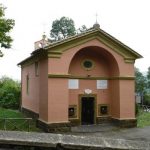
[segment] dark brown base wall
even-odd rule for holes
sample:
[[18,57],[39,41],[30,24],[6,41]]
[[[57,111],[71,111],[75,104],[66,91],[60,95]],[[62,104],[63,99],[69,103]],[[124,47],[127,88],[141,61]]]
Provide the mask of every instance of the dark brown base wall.
[[[124,128],[129,128],[136,127],[137,125],[137,120],[135,119],[131,119],[121,120],[112,118],[109,116],[104,116],[100,117],[97,117],[96,120],[96,124],[101,124],[106,123],[113,124],[119,127]],[[79,119],[70,119],[69,122],[70,120],[70,125],[73,126],[77,126],[81,125],[81,123]]]
[[[61,123],[55,123],[47,124],[47,123],[40,120],[38,120],[39,116],[39,114],[32,111],[28,109],[22,107],[21,110],[26,116],[31,117],[37,120],[36,123],[37,127],[41,128],[43,131],[48,132],[66,132],[71,131],[71,126],[79,126],[81,124],[80,119],[70,119],[69,122]],[[112,118],[109,116],[105,116],[101,117],[97,117],[96,120],[96,124],[109,123],[111,123],[119,127],[124,128],[129,128],[136,127],[137,125],[137,120],[135,119],[131,119],[121,120],[113,118]]]
[[71,126],[79,126],[81,124],[79,119],[69,119]]
[[48,132],[67,132],[71,131],[71,126],[70,122],[56,123],[47,124],[47,123],[40,120],[37,120],[36,125],[37,123],[37,127],[41,128],[43,131]]
[[122,128],[128,128],[137,127],[137,119],[131,119],[121,120],[113,118],[111,118],[113,124]]
[[102,116],[104,117],[97,117],[96,120],[96,124],[110,123],[111,123],[111,117],[107,116]]
[[32,111],[23,107],[21,107],[21,112],[27,116],[28,117],[30,117],[34,119],[38,119],[39,118],[39,114]]

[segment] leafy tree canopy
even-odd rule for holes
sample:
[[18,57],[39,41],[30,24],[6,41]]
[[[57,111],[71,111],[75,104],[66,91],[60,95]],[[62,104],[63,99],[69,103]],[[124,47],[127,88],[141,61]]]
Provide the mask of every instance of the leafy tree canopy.
[[138,68],[135,68],[135,78],[136,76],[135,81],[135,87],[136,93],[140,94],[142,97],[141,96],[142,101],[142,104],[147,105],[149,105],[150,107],[150,68],[149,66],[147,73],[147,75],[143,75]]
[[148,68],[147,77],[147,85],[150,90],[150,67]]
[[144,93],[146,91],[147,87],[147,82],[146,77],[142,74],[138,68],[135,68],[135,78],[136,76],[135,83],[135,88],[137,93]]
[[83,25],[78,29],[79,33],[85,32],[87,29],[88,28],[84,25]]
[[15,109],[18,109],[19,108],[20,98],[21,89],[20,82],[16,81],[15,81],[12,79],[8,77],[4,76],[5,77],[0,78],[0,107]]
[[[12,19],[9,19],[5,18],[5,10],[6,8],[2,6],[4,5],[0,4],[0,47],[6,48],[10,48],[11,46],[11,42],[13,41],[9,34],[10,30],[12,29],[15,23],[16,22]],[[0,50],[0,56],[2,56],[2,52]]]
[[58,40],[62,38],[65,38],[69,36],[75,35],[75,28],[74,21],[72,19],[65,17],[61,17],[59,21],[57,18],[54,22],[53,20],[52,27],[52,28],[50,32],[50,36],[56,40]]
[[[86,31],[87,29],[85,25],[83,25],[78,29],[76,31],[75,25],[73,20],[67,17],[62,17],[59,19],[55,19],[57,20],[53,21],[52,26],[52,28],[50,32],[50,37],[56,41],[66,38],[70,36],[74,36],[73,35],[81,33]],[[51,41],[54,41],[50,39],[48,39]]]

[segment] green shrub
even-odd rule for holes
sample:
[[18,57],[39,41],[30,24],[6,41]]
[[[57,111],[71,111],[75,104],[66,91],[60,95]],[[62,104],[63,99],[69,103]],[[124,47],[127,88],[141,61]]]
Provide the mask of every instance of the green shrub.
[[150,95],[146,94],[145,96],[144,94],[144,105],[149,105],[150,107]]
[[136,103],[135,104],[135,115],[139,115],[138,114],[140,110],[140,106]]
[[19,108],[20,98],[21,89],[20,84],[18,81],[14,81],[14,80],[8,77],[2,77],[0,80],[0,106],[6,108],[18,109]]
[[137,117],[137,127],[141,127],[150,126],[150,113],[148,112],[146,112],[140,111],[138,116]]

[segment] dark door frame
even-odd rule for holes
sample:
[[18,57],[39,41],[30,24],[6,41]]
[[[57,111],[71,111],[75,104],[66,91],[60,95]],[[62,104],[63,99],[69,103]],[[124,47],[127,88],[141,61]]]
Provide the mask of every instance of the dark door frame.
[[94,99],[94,124],[96,124],[97,110],[97,95],[95,94],[79,94],[79,112],[78,110],[79,114],[80,125],[82,125],[81,114],[82,116],[81,112],[82,114],[82,109],[81,111],[82,107],[82,97],[93,97]]

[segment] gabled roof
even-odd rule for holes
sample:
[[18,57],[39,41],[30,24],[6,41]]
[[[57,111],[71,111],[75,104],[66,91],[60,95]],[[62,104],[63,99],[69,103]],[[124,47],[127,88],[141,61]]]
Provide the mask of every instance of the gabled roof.
[[134,61],[135,59],[142,58],[142,56],[132,49],[115,38],[103,30],[99,28],[95,28],[93,27],[82,33],[72,36],[69,37],[65,39],[51,43],[48,45],[44,47],[34,51],[30,54],[32,55],[18,64],[18,65],[22,65],[23,64],[27,61],[38,55],[48,53],[48,57],[61,57],[61,54],[65,51],[71,48],[81,44],[89,41],[93,39],[97,39],[98,40],[104,44],[109,47],[116,52],[123,56],[126,62]]

